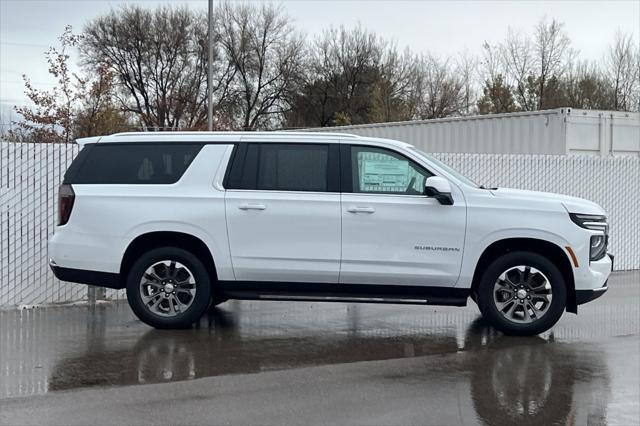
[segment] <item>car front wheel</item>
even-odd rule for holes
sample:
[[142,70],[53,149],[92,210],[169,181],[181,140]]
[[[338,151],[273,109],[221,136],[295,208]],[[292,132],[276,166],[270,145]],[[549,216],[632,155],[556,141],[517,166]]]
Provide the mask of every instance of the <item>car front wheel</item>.
[[522,335],[536,335],[549,329],[559,320],[566,306],[566,286],[561,272],[549,259],[536,253],[528,252],[511,252],[496,259],[485,270],[478,287],[478,303],[483,316],[497,329],[507,334]]

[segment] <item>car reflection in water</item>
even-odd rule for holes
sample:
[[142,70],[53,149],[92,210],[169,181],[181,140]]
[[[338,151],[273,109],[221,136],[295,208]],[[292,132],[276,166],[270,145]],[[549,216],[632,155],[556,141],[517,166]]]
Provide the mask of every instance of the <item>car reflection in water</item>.
[[[472,324],[466,335],[465,349],[474,354],[469,369],[471,373],[471,396],[477,416],[487,424],[536,424],[606,424],[606,407],[609,391],[607,369],[602,353],[597,350],[577,352],[573,345],[553,342],[553,336],[548,340],[537,337],[524,338],[503,336],[479,319]],[[585,400],[596,397],[596,401]]]
[[[62,390],[92,386],[107,386],[181,381],[204,377],[363,361],[392,359],[440,354],[452,354],[455,360],[438,365],[458,388],[467,389],[474,412],[473,417],[487,424],[580,424],[605,422],[609,390],[607,369],[603,354],[596,348],[578,350],[571,344],[554,342],[553,335],[548,339],[537,337],[506,337],[495,331],[480,318],[472,322],[465,333],[463,347],[459,347],[455,331],[447,334],[380,335],[329,333],[287,336],[248,336],[240,332],[234,313],[214,308],[198,329],[177,331],[150,330],[129,349],[108,350],[103,340],[91,342],[91,349],[84,356],[65,359],[56,365],[50,378],[50,390]],[[429,387],[430,372],[409,377],[413,384]],[[93,333],[99,340],[105,337],[99,333]],[[351,327],[357,331],[357,320]]]

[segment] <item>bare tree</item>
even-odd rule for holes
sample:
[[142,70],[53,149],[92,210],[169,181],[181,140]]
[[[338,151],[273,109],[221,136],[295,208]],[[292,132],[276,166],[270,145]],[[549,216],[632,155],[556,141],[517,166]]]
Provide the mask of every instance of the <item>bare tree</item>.
[[303,47],[302,38],[296,33],[288,18],[276,6],[264,4],[260,6],[248,4],[239,4],[223,3],[220,9],[219,33],[221,45],[230,63],[234,66],[235,78],[232,92],[238,104],[240,128],[252,130],[269,124],[271,118],[280,116],[289,109],[286,100],[298,79],[301,68],[301,54]]
[[613,109],[618,110],[638,110],[640,107],[640,47],[634,41],[632,34],[625,34],[617,32],[613,44],[610,46],[608,54],[605,60],[605,66],[608,77],[613,87],[614,94]]
[[418,117],[422,119],[429,119],[440,118],[455,115],[460,115],[465,111],[466,101],[464,87],[464,82],[457,74],[450,65],[450,60],[442,60],[430,55],[422,57],[419,64],[418,81],[418,90],[420,94],[420,102],[418,108]]
[[591,109],[613,109],[614,97],[614,92],[606,77],[597,64],[586,61],[577,61],[568,68],[562,81],[562,87],[564,102],[564,106],[569,106],[574,108]]
[[485,42],[483,45],[483,50],[479,65],[478,78],[483,81],[482,94],[477,101],[477,106],[479,114],[502,113],[514,112],[518,109],[511,86],[506,81],[505,76],[507,73],[505,51],[502,45],[495,46]]
[[519,104],[521,109],[526,111],[535,110],[537,105],[529,90],[529,83],[530,79],[533,74],[534,64],[532,45],[531,41],[528,36],[514,31],[513,29],[509,28],[506,39],[501,46],[501,54],[504,65],[505,75],[508,84],[512,85],[514,89],[513,91]]
[[501,75],[503,76],[506,72],[504,66],[505,62],[502,56],[502,46],[498,46],[492,45],[485,41],[482,46],[483,50],[479,61],[478,74],[478,78],[483,81],[488,81],[492,83]]
[[380,46],[382,50],[377,79],[374,85],[374,111],[370,114],[372,122],[385,122],[411,119],[415,114],[418,102],[418,94],[416,85],[418,70],[418,64],[416,55],[406,48],[401,54],[393,44],[388,46]]
[[549,82],[552,78],[559,79],[562,77],[567,67],[572,61],[575,54],[570,47],[570,39],[563,30],[563,24],[554,19],[549,24],[544,18],[536,27],[534,36],[535,42],[535,69],[538,89],[537,94],[538,102],[537,109],[544,109],[545,105],[544,102],[547,97],[546,91]]
[[478,66],[478,59],[467,52],[469,51],[465,51],[456,58],[455,72],[462,81],[463,86],[464,106],[462,113],[464,115],[469,115],[475,112],[477,87],[475,71]]
[[[206,20],[199,18],[185,7],[175,8],[164,6],[151,11],[137,6],[127,6],[95,19],[86,26],[82,46],[84,63],[91,67],[106,67],[115,73],[121,90],[119,100],[125,110],[136,115],[142,125],[151,128],[197,128],[206,125],[206,64],[207,58],[206,37],[207,31]],[[233,69],[224,62],[220,62],[216,61],[217,84],[213,89],[218,104],[224,104]]]
[[[233,120],[236,104],[232,91],[237,71],[233,62],[228,58],[221,41],[221,34],[215,28],[221,28],[220,22],[222,18],[221,14],[215,13],[213,18],[214,22],[214,30],[213,35],[214,41],[212,58],[208,59],[208,23],[206,14],[196,14],[195,18],[194,33],[199,46],[197,50],[197,65],[200,71],[193,77],[198,80],[187,86],[191,91],[185,95],[185,99],[198,99],[198,101],[188,103],[190,108],[187,115],[192,118],[186,123],[188,128],[203,128],[206,118],[207,102],[206,73],[209,59],[213,64],[213,77],[211,83],[214,103],[213,107],[214,129],[223,129],[228,130],[233,129]],[[200,96],[202,88],[204,88],[204,93]]]
[[[543,18],[534,29],[533,37],[516,31],[510,28],[504,41],[499,48],[502,62],[501,66],[496,66],[494,49],[485,45],[485,60],[490,59],[493,77],[483,80],[492,82],[490,86],[494,85],[495,75],[502,75],[507,85],[511,87],[517,101],[519,109],[528,111],[554,107],[559,100],[557,90],[565,72],[572,62],[576,52],[570,46],[570,40],[563,29],[563,24],[555,20],[548,22]],[[497,69],[503,71],[496,74]]]
[[304,80],[300,90],[293,99],[294,109],[287,117],[287,124],[296,126],[318,125],[322,126],[365,123],[382,120],[395,114],[391,110],[393,101],[389,98],[404,90],[402,81],[407,74],[409,66],[397,51],[375,35],[358,26],[351,29],[341,28],[331,28],[318,35],[308,49]]
[[324,42],[329,45],[328,69],[324,72],[329,74],[336,93],[340,94],[343,105],[342,112],[349,116],[349,120],[356,123],[363,122],[366,118],[371,107],[369,100],[365,98],[370,96],[371,88],[377,77],[377,70],[381,60],[382,50],[381,42],[376,35],[359,26],[350,31],[343,28],[330,30],[324,34],[325,38]]
[[332,125],[336,114],[343,106],[338,86],[341,78],[341,69],[339,63],[334,57],[330,42],[331,38],[326,36],[326,32],[317,37],[311,44],[307,46],[304,54],[303,71],[298,91],[291,96],[292,109],[286,115],[286,126],[300,127],[317,126],[323,127]]
[[[330,119],[334,121],[339,118],[338,123],[333,124],[356,124],[367,122],[372,108],[372,92],[374,83],[378,80],[383,47],[378,37],[359,26],[349,30],[343,27],[339,28],[331,28],[320,35],[315,41],[313,57],[315,75],[319,76],[331,97],[333,108]],[[380,102],[384,104],[384,94],[379,93]],[[390,90],[390,88],[384,88],[380,90]]]

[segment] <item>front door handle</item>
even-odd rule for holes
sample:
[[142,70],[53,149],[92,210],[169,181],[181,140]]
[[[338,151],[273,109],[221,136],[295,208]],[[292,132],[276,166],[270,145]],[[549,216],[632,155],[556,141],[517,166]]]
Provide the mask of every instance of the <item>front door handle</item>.
[[375,213],[375,208],[371,207],[364,207],[352,206],[347,208],[347,211],[351,213],[366,213],[370,214]]
[[266,205],[262,204],[243,203],[237,207],[241,210],[264,210],[266,209]]

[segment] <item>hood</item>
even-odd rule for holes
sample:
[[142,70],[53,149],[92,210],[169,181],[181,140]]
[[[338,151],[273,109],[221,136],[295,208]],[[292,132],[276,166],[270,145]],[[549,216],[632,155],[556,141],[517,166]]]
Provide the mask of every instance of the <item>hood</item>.
[[562,204],[569,213],[576,213],[600,215],[606,215],[604,209],[594,202],[580,198],[566,195],[544,192],[505,188],[491,189],[491,192],[496,197],[536,201],[556,201]]

